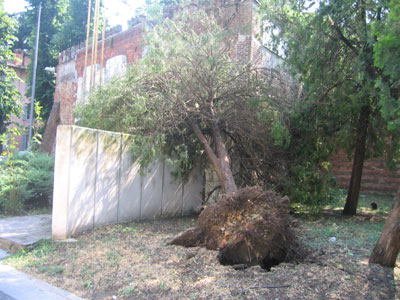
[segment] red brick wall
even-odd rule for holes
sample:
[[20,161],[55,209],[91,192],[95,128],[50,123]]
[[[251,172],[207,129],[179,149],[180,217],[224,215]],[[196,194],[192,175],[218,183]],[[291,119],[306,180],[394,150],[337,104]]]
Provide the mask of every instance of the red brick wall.
[[[54,118],[49,118],[45,131],[42,149],[50,153],[55,142],[55,133],[58,124],[67,125],[74,125],[73,110],[78,97],[78,89],[79,79],[83,77],[85,65],[85,48],[78,49],[78,45],[59,54],[59,64],[57,68],[56,90],[54,96],[54,103],[51,115]],[[121,55],[125,55],[127,64],[130,64],[142,58],[142,53],[143,31],[146,25],[144,24],[139,24],[123,32],[114,34],[106,38],[104,44],[104,56],[102,68],[105,67],[107,60],[113,57]],[[101,56],[102,42],[98,42],[98,50],[96,63],[101,65]],[[91,46],[88,50],[87,68],[91,63]]]
[[[136,26],[123,32],[118,33],[105,39],[104,48],[104,55],[103,68],[107,60],[108,59],[114,57],[121,54],[126,55],[128,64],[132,63],[142,57],[142,48],[143,34],[144,24],[140,24]],[[76,66],[78,77],[83,77],[85,54],[85,49],[81,49],[77,51]],[[101,64],[101,40],[98,44],[98,51],[96,63]],[[88,52],[88,65],[90,65],[91,59],[91,48],[89,45]]]
[[[60,111],[60,116],[61,124],[66,125],[71,125],[75,123],[72,114],[77,98],[78,84],[78,79],[84,76],[83,75],[85,66],[85,49],[77,49],[79,50],[65,51],[60,54],[60,63],[57,69],[57,78],[56,89],[54,98],[54,102],[61,102]],[[102,68],[104,67],[108,59],[120,55],[125,55],[128,64],[130,64],[142,57],[143,24],[140,24],[128,30],[111,36],[105,39],[104,48],[104,58]],[[75,73],[74,78],[63,78],[61,74],[63,73],[63,68],[71,68],[71,64],[74,64]],[[96,63],[101,64],[101,49],[102,45],[100,40],[98,44],[98,50]],[[88,55],[87,66],[90,66],[91,60],[91,46],[88,49]]]
[[[368,193],[385,194],[395,194],[400,185],[400,170],[392,172],[388,170],[384,159],[380,158],[376,158],[365,161],[364,165],[361,188],[362,192]],[[333,167],[333,172],[336,178],[338,187],[348,188],[350,180],[352,168],[352,162],[349,161],[345,153],[341,153],[332,157],[331,160]]]

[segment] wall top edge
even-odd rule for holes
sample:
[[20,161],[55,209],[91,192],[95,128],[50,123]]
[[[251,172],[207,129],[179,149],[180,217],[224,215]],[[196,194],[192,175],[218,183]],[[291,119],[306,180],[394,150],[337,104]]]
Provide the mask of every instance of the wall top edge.
[[110,134],[115,135],[117,135],[132,136],[129,134],[121,132],[117,132],[104,130],[92,128],[80,126],[74,125],[60,125],[57,127],[61,127],[63,129],[68,129],[68,128],[81,130],[85,130],[95,132]]

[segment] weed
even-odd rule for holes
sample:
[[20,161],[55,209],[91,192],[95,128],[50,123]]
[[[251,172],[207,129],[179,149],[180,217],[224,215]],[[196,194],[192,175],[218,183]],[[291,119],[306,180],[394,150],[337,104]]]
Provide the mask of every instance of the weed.
[[120,259],[121,261],[122,255],[121,257],[120,253],[112,251],[110,251],[106,253],[107,259],[111,264],[113,266],[118,266]]
[[167,286],[167,282],[164,280],[165,281],[160,281],[159,286],[160,290],[165,291],[169,291],[171,288]]
[[35,243],[34,248],[26,249],[22,249],[12,256],[4,260],[11,265],[17,267],[41,267],[47,263],[49,256],[55,252],[56,248],[54,244],[51,240],[40,240],[36,245]]
[[134,296],[134,295],[136,291],[136,287],[134,286],[130,286],[128,287],[127,287],[119,291],[119,296]]
[[110,231],[110,232],[121,233],[137,233],[138,231],[138,229],[132,226],[126,225],[115,225]]
[[39,267],[39,271],[43,273],[47,273],[48,275],[53,276],[57,274],[63,273],[65,269],[65,267],[61,266],[44,266],[40,268]]
[[91,288],[93,286],[93,282],[91,280],[87,280],[83,283],[83,287],[89,289],[87,288]]
[[81,277],[85,278],[90,277],[101,271],[101,269],[96,269],[92,263],[89,263],[83,267],[81,271]]

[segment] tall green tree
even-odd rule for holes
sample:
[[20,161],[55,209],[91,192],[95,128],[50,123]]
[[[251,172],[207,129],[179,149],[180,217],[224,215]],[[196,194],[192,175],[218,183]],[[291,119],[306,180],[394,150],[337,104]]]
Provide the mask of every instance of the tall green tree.
[[275,50],[283,50],[288,64],[294,73],[304,85],[304,93],[300,105],[301,112],[300,125],[310,128],[309,134],[318,135],[315,140],[321,148],[326,144],[334,145],[330,151],[338,147],[346,150],[353,160],[353,165],[346,203],[342,214],[354,215],[356,213],[364,161],[371,156],[385,154],[392,138],[387,128],[388,122],[382,115],[382,106],[380,100],[380,91],[376,85],[383,71],[374,64],[374,46],[377,40],[372,26],[375,20],[385,20],[388,10],[384,2],[368,0],[321,0],[317,6],[314,2],[291,0],[280,1],[274,0],[263,0],[262,10],[265,14],[266,29],[271,39],[271,43]]
[[[87,21],[89,0],[69,0],[67,9],[65,19],[61,25],[58,32],[54,35],[53,39],[53,43],[59,51],[61,51],[85,41],[86,37],[86,27]],[[91,11],[91,25],[94,17],[94,0],[92,0]]]
[[[399,154],[399,136],[398,132],[400,128],[400,29],[400,2],[391,0],[387,5],[388,13],[385,19],[381,19],[375,20],[373,26],[377,41],[374,46],[374,58],[375,66],[381,69],[382,73],[376,85],[380,91],[380,102],[382,113],[388,124],[388,128],[393,134],[394,146],[391,150],[390,153],[395,163],[398,162]],[[385,223],[383,231],[372,252],[369,261],[371,263],[375,263],[390,267],[394,267],[400,250],[400,188],[399,188],[389,215]]]
[[[29,42],[31,53],[34,53],[36,34],[36,28],[39,4],[40,2],[42,6],[41,23],[40,27],[39,44],[38,59],[36,81],[35,101],[38,101],[43,108],[42,111],[42,118],[46,121],[50,113],[52,106],[55,87],[55,74],[45,70],[46,67],[56,67],[58,63],[58,49],[54,43],[52,43],[54,35],[57,33],[65,17],[67,0],[29,0],[29,5],[27,13],[28,23],[30,24],[31,32]],[[29,97],[31,92],[31,88],[33,65],[33,58],[28,68],[29,75],[28,78],[29,88],[27,93]]]
[[16,20],[18,29],[17,28],[16,36],[16,40],[13,46],[13,49],[29,50],[29,39],[31,35],[32,30],[31,26],[28,21],[28,15],[26,11],[22,11],[13,15],[13,18]]
[[[15,57],[12,50],[12,47],[15,40],[15,25],[14,21],[4,10],[3,2],[1,0],[0,5],[0,137],[4,134],[11,119],[11,115],[19,115],[21,111],[20,96],[14,82],[17,78],[15,71],[10,67],[8,66],[8,62],[12,61]],[[1,141],[5,139],[0,139],[0,148],[1,146]]]

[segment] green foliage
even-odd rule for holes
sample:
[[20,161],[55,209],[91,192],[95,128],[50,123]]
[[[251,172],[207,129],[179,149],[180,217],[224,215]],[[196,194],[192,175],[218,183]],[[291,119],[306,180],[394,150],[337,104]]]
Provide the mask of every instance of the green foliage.
[[8,263],[18,268],[19,267],[23,268],[28,267],[34,267],[40,269],[40,272],[58,273],[62,271],[61,266],[49,266],[48,264],[49,258],[57,251],[56,244],[50,239],[42,239],[35,244],[33,249],[29,249],[27,250],[23,249],[7,259],[7,263]]
[[[89,104],[80,104],[76,113],[80,125],[108,130],[127,132],[134,135],[133,153],[140,159],[141,166],[145,166],[158,156],[166,159],[181,174],[187,174],[195,161],[205,154],[204,148],[193,128],[197,125],[209,144],[214,145],[213,127],[215,123],[226,135],[227,144],[232,146],[231,156],[235,151],[237,158],[253,157],[252,150],[273,156],[274,136],[278,144],[284,144],[288,141],[285,117],[285,113],[288,109],[278,96],[278,91],[251,66],[234,60],[230,55],[233,44],[232,33],[220,27],[217,18],[202,11],[192,14],[185,11],[180,15],[175,16],[174,20],[166,19],[146,35],[146,56],[136,65],[132,66],[125,75],[98,89],[90,98]],[[254,169],[253,161],[246,159],[243,163],[243,173],[250,174]],[[275,128],[272,135],[270,128]]]
[[0,209],[5,212],[12,214],[16,214],[21,213],[23,209],[30,208],[49,206],[51,205],[53,186],[53,174],[54,158],[46,154],[40,153],[28,153],[24,154],[15,154],[5,158],[0,163]]
[[[313,2],[293,0],[280,1],[276,0],[263,0],[261,8],[265,23],[265,30],[269,36],[268,47],[282,54],[293,75],[303,84],[303,90],[291,119],[291,143],[289,147],[292,167],[290,173],[294,176],[290,181],[288,189],[297,193],[304,189],[304,185],[294,189],[296,180],[310,182],[311,189],[316,175],[312,170],[318,170],[320,164],[338,149],[344,149],[351,159],[356,152],[360,158],[365,146],[366,150],[365,159],[384,155],[393,163],[395,156],[399,157],[399,134],[389,130],[393,127],[391,123],[398,121],[398,97],[389,100],[388,94],[394,94],[393,85],[389,86],[380,69],[390,61],[390,66],[385,70],[393,74],[394,69],[398,72],[397,61],[384,55],[390,53],[398,58],[398,13],[394,11],[396,1],[390,4],[373,1],[335,0],[322,1],[317,5]],[[304,191],[302,199],[310,199],[310,195]],[[376,31],[382,32],[382,38],[376,38]],[[326,193],[322,190],[321,198]],[[363,132],[367,131],[365,140]],[[392,118],[384,117],[391,114]],[[331,182],[325,180],[317,182]]]
[[310,9],[309,3],[295,0],[291,1],[271,1],[263,1],[263,10],[266,14],[266,19],[271,25],[266,28],[267,32],[272,35],[270,46],[276,50],[283,49],[287,64],[292,68],[293,74],[297,76],[304,85],[304,97],[298,107],[303,110],[308,123],[299,125],[313,126],[313,131],[316,136],[323,136],[332,138],[337,146],[352,152],[355,146],[360,109],[365,106],[371,107],[371,123],[369,127],[367,141],[369,157],[376,155],[382,155],[385,139],[388,135],[380,111],[378,101],[379,92],[375,87],[375,83],[378,77],[378,71],[372,67],[372,48],[371,41],[373,37],[370,26],[361,19],[368,13],[375,15],[377,7],[373,7],[371,2],[366,7],[366,12],[362,12],[362,8],[354,9],[358,1],[326,1],[321,3],[318,8]]
[[16,21],[18,28],[17,32],[16,33],[16,40],[13,46],[13,50],[18,49],[25,50],[29,50],[29,38],[31,34],[32,29],[29,24],[28,21],[28,15],[25,11],[14,14],[13,17]]
[[[61,51],[85,41],[86,37],[86,30],[88,10],[88,0],[69,0],[65,18],[58,31],[54,36],[52,42],[59,51]],[[92,3],[91,12],[91,24],[93,23],[94,15],[94,6]]]
[[376,87],[378,88],[380,97],[379,102],[382,114],[387,122],[388,129],[392,132],[392,147],[388,152],[391,158],[392,165],[398,165],[400,158],[400,136],[398,133],[400,129],[400,39],[400,3],[397,1],[389,1],[387,5],[389,12],[385,19],[376,20],[373,24],[373,30],[377,40],[374,46],[374,64],[383,71],[376,83]]
[[[67,0],[58,1],[52,0],[30,0],[28,10],[26,11],[28,24],[31,29],[31,33],[29,39],[29,47],[32,54],[35,52],[36,28],[39,3],[42,3],[41,23],[40,28],[39,45],[37,71],[35,89],[35,101],[38,101],[43,108],[41,113],[43,120],[47,121],[49,115],[53,104],[55,85],[55,74],[45,70],[46,67],[56,67],[58,63],[58,53],[59,47],[52,42],[55,34],[57,33],[65,17]],[[31,95],[31,87],[33,72],[33,58],[28,68],[28,88],[27,95]]]
[[331,200],[335,181],[333,174],[328,169],[322,170],[316,170],[314,164],[305,162],[292,168],[291,168],[287,182],[285,184],[284,193],[288,195],[293,203],[306,205],[313,212],[319,211],[322,205]]
[[0,137],[4,134],[8,125],[10,124],[12,114],[18,116],[22,111],[20,103],[20,96],[13,81],[18,81],[14,69],[8,66],[8,62],[13,60],[15,57],[12,51],[12,47],[15,40],[15,25],[14,20],[5,13],[3,5],[3,2],[0,2]]

